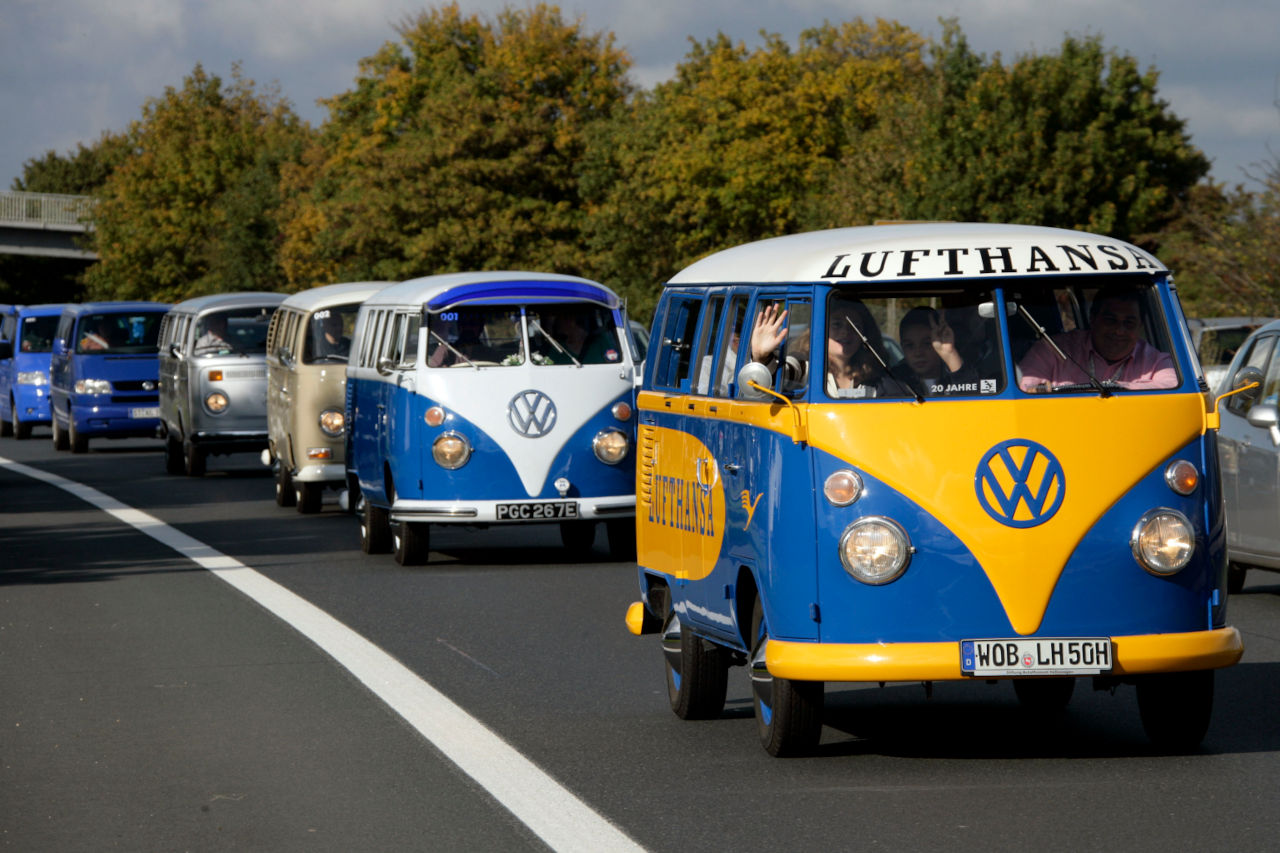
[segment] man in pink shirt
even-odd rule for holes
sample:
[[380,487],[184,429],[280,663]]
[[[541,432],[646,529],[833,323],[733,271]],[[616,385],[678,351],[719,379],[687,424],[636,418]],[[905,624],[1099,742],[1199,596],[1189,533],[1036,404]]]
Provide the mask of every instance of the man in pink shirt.
[[1139,338],[1142,325],[1140,295],[1131,288],[1107,288],[1098,293],[1091,306],[1090,327],[1057,335],[1053,340],[1068,357],[1065,361],[1047,341],[1041,340],[1030,349],[1019,364],[1022,374],[1019,386],[1025,391],[1046,391],[1055,386],[1070,384],[1090,384],[1089,371],[1101,382],[1112,381],[1129,390],[1163,389],[1177,387],[1178,380],[1172,357]]

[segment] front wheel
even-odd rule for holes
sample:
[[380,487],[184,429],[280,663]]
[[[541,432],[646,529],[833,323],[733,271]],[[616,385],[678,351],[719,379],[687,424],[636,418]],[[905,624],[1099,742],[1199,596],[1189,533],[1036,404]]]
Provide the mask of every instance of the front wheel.
[[429,529],[427,524],[419,523],[400,522],[393,527],[392,534],[394,558],[398,564],[406,566],[422,565],[428,563],[429,545]]
[[748,665],[759,738],[766,751],[777,758],[810,754],[820,741],[824,698],[824,684],[820,682],[797,681],[771,676],[766,665],[766,654],[769,638],[761,601],[756,599],[752,621],[753,644]]
[[306,514],[319,513],[322,507],[324,485],[320,483],[312,483],[294,482],[294,499],[299,513]]
[[711,719],[721,715],[726,699],[729,656],[722,648],[684,629],[675,611],[668,615],[662,634],[668,696],[673,712],[682,719]]
[[284,461],[278,458],[275,482],[275,501],[279,507],[290,507],[294,505],[296,500],[296,494],[293,486],[291,473]]
[[74,415],[69,412],[68,423],[68,434],[67,441],[70,451],[74,454],[82,454],[87,452],[88,448],[88,437],[79,432],[76,426]]
[[206,470],[206,453],[192,441],[188,440],[183,443],[183,457],[185,474],[190,477],[200,477],[204,475]]
[[51,419],[52,444],[55,451],[63,451],[68,449],[69,443],[66,433],[63,432],[55,414]]
[[16,404],[11,407],[11,418],[12,422],[11,426],[13,437],[18,440],[25,440],[30,438],[32,426],[20,420]]
[[1141,676],[1137,681],[1137,698],[1142,724],[1147,736],[1157,748],[1177,752],[1191,751],[1198,747],[1207,732],[1212,712],[1214,685],[1214,670],[1152,674]]
[[362,551],[367,554],[374,554],[385,553],[391,549],[391,535],[387,510],[376,506],[366,500],[360,518],[360,532]]

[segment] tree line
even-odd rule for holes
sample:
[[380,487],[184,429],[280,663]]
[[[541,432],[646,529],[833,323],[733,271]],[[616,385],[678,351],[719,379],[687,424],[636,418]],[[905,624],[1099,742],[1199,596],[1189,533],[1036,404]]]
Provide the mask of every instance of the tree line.
[[[747,241],[801,231],[890,220],[1000,221],[1086,229],[1150,248],[1173,268],[1190,315],[1280,315],[1280,166],[1261,164],[1254,189],[1210,182],[1209,163],[1158,92],[1158,72],[1104,45],[1101,36],[1066,37],[1056,52],[1005,59],[973,52],[956,21],[944,21],[941,37],[929,40],[894,21],[857,19],[805,29],[795,45],[769,33],[752,49],[721,35],[691,42],[672,79],[645,90],[631,82],[629,57],[610,32],[594,32],[543,3],[482,18],[449,3],[401,20],[394,39],[361,61],[354,86],[323,101],[329,116],[318,128],[303,122],[278,90],[259,87],[234,67],[228,81],[197,65],[181,84],[146,102],[132,125],[64,155],[51,152],[27,162],[14,190],[92,194],[100,199],[90,239],[100,259],[77,276],[78,298],[176,301],[200,294],[242,290],[297,291],[337,281],[402,279],[439,272],[528,268],[584,275],[615,288],[640,320],[648,319],[663,280],[706,253]],[[0,286],[21,297],[29,266],[0,260]]]

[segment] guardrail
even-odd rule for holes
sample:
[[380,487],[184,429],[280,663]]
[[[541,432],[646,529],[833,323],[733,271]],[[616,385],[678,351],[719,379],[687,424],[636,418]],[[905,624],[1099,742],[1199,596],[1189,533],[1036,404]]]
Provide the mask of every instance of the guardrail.
[[59,194],[0,191],[0,224],[38,228],[56,228],[60,230],[85,230],[97,201],[90,196]]

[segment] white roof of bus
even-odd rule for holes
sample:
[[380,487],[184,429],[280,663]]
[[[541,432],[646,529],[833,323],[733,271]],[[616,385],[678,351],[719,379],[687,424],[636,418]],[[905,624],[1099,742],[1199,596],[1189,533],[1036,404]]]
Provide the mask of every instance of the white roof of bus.
[[338,283],[314,287],[291,295],[281,303],[281,307],[289,307],[308,312],[337,305],[362,302],[370,296],[393,283],[385,281],[367,281]]
[[251,307],[267,307],[277,305],[286,298],[286,293],[249,291],[223,293],[199,296],[182,301],[174,306],[174,311],[196,313],[205,311]]
[[671,284],[818,282],[899,283],[966,278],[1167,271],[1164,265],[1148,252],[1123,241],[1086,232],[1034,226],[975,223],[922,223],[866,226],[827,230],[768,239],[717,252],[687,267],[669,280]]
[[449,289],[465,285],[510,282],[544,281],[583,284],[612,293],[607,287],[591,280],[575,276],[542,272],[520,271],[488,271],[439,274],[412,279],[385,288],[366,300],[367,305],[424,305],[433,297]]

